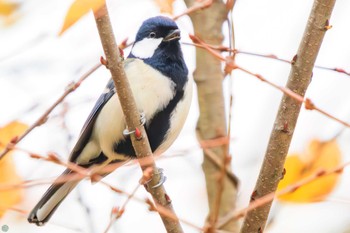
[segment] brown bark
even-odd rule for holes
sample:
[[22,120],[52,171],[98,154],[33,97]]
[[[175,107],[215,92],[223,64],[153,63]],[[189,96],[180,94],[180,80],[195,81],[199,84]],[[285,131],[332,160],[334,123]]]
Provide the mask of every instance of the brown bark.
[[[200,116],[197,125],[197,132],[200,138],[204,140],[227,136],[227,131],[222,82],[224,77],[221,67],[221,62],[205,50],[201,49],[196,49],[196,69],[194,73],[194,79],[197,85]],[[209,208],[208,222],[212,231],[215,227],[218,217],[223,216],[235,207],[236,195],[236,185],[225,175],[223,182],[218,182],[218,178],[221,173],[221,169],[217,167],[204,151],[204,160],[202,166],[206,180]],[[220,0],[214,0],[212,4],[209,8],[203,10],[192,12],[190,16],[194,27],[195,35],[204,40],[206,43],[214,45],[221,45],[223,40],[222,27],[223,22],[226,20],[228,12],[224,3]],[[211,151],[216,154],[222,162],[228,154],[227,147],[224,145],[211,148]],[[220,229],[232,232],[237,232],[237,222],[232,220],[220,228]],[[194,0],[185,0],[188,7],[196,3]]]
[[[134,134],[130,135],[134,149],[138,158],[141,159],[140,164],[143,171],[151,167],[153,172],[152,179],[148,185],[152,187],[160,182],[160,176],[157,168],[155,164],[147,136],[144,127],[140,125],[140,114],[137,110],[135,101],[132,94],[123,66],[122,58],[120,56],[119,51],[117,46],[106,6],[104,6],[95,13],[95,17],[97,26],[101,41],[107,61],[107,66],[111,73],[117,92],[127,125],[130,130],[137,128],[141,131],[142,139],[136,139]],[[162,184],[158,188],[149,188],[148,190],[151,194],[157,206],[162,206],[175,217],[171,218],[164,215],[160,215],[167,231],[173,233],[179,233],[183,232],[182,228],[177,218],[172,206],[171,201]]]
[[[275,121],[265,156],[257,182],[251,198],[252,201],[268,194],[276,191],[279,181],[283,177],[284,163],[290,144],[297,121],[301,106],[301,103],[286,95],[283,95]],[[292,65],[287,84],[287,88],[303,97],[311,80],[313,67],[323,39],[325,34],[334,4],[336,0],[315,0],[314,4],[309,17],[307,25],[296,56],[293,58]],[[268,203],[247,213],[242,226],[241,233],[258,233],[264,230],[272,202]]]

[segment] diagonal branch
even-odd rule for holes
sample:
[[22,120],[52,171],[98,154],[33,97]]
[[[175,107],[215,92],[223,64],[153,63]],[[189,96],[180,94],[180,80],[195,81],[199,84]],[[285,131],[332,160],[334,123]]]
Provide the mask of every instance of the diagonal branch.
[[[208,51],[212,55],[216,58],[226,63],[226,69],[228,73],[235,69],[239,70],[257,78],[258,79],[279,90],[301,104],[304,103],[305,105],[305,109],[309,110],[313,110],[317,111],[327,117],[349,128],[350,128],[350,124],[345,121],[322,109],[321,109],[314,104],[311,99],[305,98],[301,95],[295,92],[287,87],[280,86],[268,80],[261,75],[252,72],[236,64],[234,60],[230,57],[224,58],[220,53],[216,52],[217,48],[211,45],[207,44],[197,37],[190,34],[190,38],[195,42],[194,45],[204,49]],[[294,60],[289,63],[294,64],[295,62]]]
[[[281,101],[269,142],[265,156],[257,182],[250,201],[255,200],[270,193],[275,192],[283,173],[285,159],[287,154],[301,107],[301,103],[296,101],[288,95],[284,94]],[[325,33],[329,28],[329,19],[336,0],[315,0],[309,18],[306,28],[297,53],[293,59],[292,66],[287,84],[287,88],[303,97],[311,80],[313,67],[324,37]],[[264,230],[272,202],[272,201],[251,211],[245,217],[240,233],[262,232]]]
[[77,82],[73,82],[69,84],[63,94],[45,111],[28,129],[21,135],[12,139],[10,143],[8,143],[3,151],[1,151],[0,156],[0,161],[10,150],[11,152],[11,148],[25,138],[32,130],[46,122],[49,115],[67,96],[78,88],[82,82],[94,72],[102,65],[98,63],[98,64],[94,65],[91,69],[81,76],[81,77]]
[[[153,172],[152,175],[152,179],[149,184],[152,187],[159,183],[161,177],[155,164],[147,136],[144,127],[140,123],[140,114],[137,110],[136,104],[131,91],[123,66],[123,63],[115,39],[108,12],[106,5],[105,5],[94,13],[98,31],[111,74],[116,88],[119,99],[125,118],[128,129],[139,129],[142,137],[136,138],[134,134],[130,134],[132,143],[138,158],[146,159],[146,164],[140,162],[141,169],[144,171],[147,169],[151,168]],[[152,195],[157,207],[163,207],[170,211],[174,215],[176,216],[169,197],[165,190],[163,185],[158,186],[160,187],[147,189]],[[173,233],[183,232],[182,228],[177,218],[170,218],[164,215],[160,215],[167,231]]]

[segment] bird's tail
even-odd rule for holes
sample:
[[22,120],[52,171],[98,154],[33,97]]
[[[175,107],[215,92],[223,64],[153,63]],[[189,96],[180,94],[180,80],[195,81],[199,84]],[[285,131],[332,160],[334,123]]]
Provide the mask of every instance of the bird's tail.
[[35,223],[36,225],[41,226],[45,224],[50,218],[60,204],[65,198],[74,188],[78,184],[80,180],[67,181],[63,182],[65,176],[70,175],[75,173],[69,169],[66,169],[56,181],[49,188],[31,212],[28,217],[28,221],[31,223]]

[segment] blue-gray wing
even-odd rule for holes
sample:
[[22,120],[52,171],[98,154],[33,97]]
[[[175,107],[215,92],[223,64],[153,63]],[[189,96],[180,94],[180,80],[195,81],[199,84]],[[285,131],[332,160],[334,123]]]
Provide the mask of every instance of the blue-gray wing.
[[69,160],[70,162],[74,162],[82,151],[89,140],[91,136],[94,125],[96,120],[99,113],[103,107],[116,92],[113,80],[111,79],[110,79],[103,94],[100,96],[91,112],[86,121],[81,131],[80,136],[70,155]]

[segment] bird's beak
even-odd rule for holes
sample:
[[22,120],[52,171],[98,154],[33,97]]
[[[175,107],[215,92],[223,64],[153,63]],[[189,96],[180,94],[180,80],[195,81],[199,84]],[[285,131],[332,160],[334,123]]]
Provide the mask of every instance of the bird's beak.
[[176,39],[180,39],[181,38],[180,34],[180,30],[178,29],[174,29],[176,30],[172,30],[163,40],[163,41],[168,42]]

